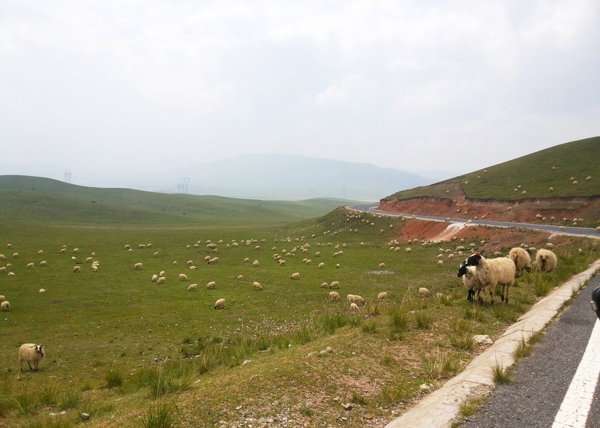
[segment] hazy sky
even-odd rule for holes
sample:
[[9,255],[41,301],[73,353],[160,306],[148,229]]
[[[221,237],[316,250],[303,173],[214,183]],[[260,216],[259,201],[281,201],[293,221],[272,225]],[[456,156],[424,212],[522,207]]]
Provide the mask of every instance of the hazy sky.
[[57,178],[65,168],[78,175],[93,171],[154,171],[206,162],[246,153],[284,153],[370,163],[409,171],[444,170],[467,172],[565,142],[600,135],[600,3],[596,1],[308,1],[79,1],[0,0],[0,173],[13,172],[23,164],[58,167]]

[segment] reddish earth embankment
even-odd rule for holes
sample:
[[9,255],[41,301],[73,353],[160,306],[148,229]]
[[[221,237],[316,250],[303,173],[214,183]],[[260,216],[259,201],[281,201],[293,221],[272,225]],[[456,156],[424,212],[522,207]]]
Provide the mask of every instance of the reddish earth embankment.
[[466,218],[485,218],[491,220],[534,223],[559,224],[566,218],[570,223],[575,219],[584,219],[584,224],[579,220],[580,226],[596,227],[600,216],[600,197],[578,198],[556,198],[528,199],[510,202],[494,200],[470,200],[462,195],[455,199],[432,197],[419,197],[401,200],[384,199],[380,201],[379,209],[389,211],[401,213]]

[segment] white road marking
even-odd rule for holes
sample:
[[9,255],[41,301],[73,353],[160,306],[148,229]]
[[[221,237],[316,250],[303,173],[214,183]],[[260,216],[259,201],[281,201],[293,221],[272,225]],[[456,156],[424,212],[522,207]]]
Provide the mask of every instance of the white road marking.
[[590,410],[600,371],[600,320],[597,319],[585,351],[581,361],[555,418],[552,428],[585,428],[588,416]]

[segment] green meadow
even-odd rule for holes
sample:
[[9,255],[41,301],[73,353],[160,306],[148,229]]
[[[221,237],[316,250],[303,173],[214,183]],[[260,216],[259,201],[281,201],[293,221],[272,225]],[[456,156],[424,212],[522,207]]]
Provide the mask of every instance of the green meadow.
[[[488,167],[435,184],[402,191],[388,197],[388,199],[404,199],[423,196],[430,196],[455,198],[462,194],[472,199],[518,200],[527,198],[570,197],[588,197],[600,195],[600,136],[559,145],[506,162]],[[548,190],[552,187],[553,191]]]
[[[597,240],[567,241],[557,249],[560,269],[547,275],[533,272],[518,279],[510,294],[510,304],[488,304],[471,306],[466,300],[467,293],[456,273],[459,257],[455,248],[471,242],[407,243],[402,239],[403,220],[356,213],[341,207],[324,211],[303,221],[293,210],[310,202],[278,208],[276,203],[260,203],[268,213],[256,214],[256,201],[227,200],[230,223],[202,224],[198,213],[196,226],[187,213],[200,212],[206,198],[186,209],[186,220],[161,211],[169,195],[148,194],[147,201],[125,204],[105,189],[106,197],[39,194],[48,212],[31,208],[31,190],[5,190],[3,195],[21,192],[6,210],[13,214],[0,220],[0,251],[6,258],[0,264],[16,275],[0,274],[0,292],[11,304],[10,312],[0,312],[0,425],[30,427],[111,427],[312,426],[342,424],[353,427],[381,426],[461,370],[479,350],[471,339],[474,334],[488,334],[495,338],[533,304],[563,280],[584,269],[599,256]],[[19,371],[18,348],[22,343],[43,343],[47,352],[38,372]],[[112,213],[127,212],[119,222],[110,223],[110,215],[97,221],[80,201],[91,198],[113,206]],[[346,294],[358,294],[366,300],[359,312],[351,312]],[[475,249],[489,241],[487,228],[479,227]],[[68,220],[60,213],[70,200],[75,208]],[[444,253],[444,267],[438,267],[440,248],[449,249],[453,259]],[[167,283],[158,285],[150,279],[163,270]],[[221,298],[227,299],[224,310],[214,310],[214,302]],[[321,287],[322,283],[340,282],[339,291]],[[328,301],[329,291],[338,291],[342,300]],[[99,272],[93,272],[87,258],[99,261]],[[418,288],[427,287],[431,297],[420,298]],[[28,217],[16,218],[18,202]],[[273,255],[280,254],[287,264],[280,267]],[[388,300],[378,302],[378,292],[388,292]],[[220,258],[217,264],[206,264],[206,256]],[[217,282],[214,291],[205,287],[209,281]],[[263,286],[262,292],[252,289],[255,281]],[[187,291],[189,284],[198,284],[198,291]],[[300,280],[289,279],[293,272],[300,272]],[[187,274],[188,281],[178,281],[179,274]],[[134,263],[142,263],[142,270],[133,270]]]

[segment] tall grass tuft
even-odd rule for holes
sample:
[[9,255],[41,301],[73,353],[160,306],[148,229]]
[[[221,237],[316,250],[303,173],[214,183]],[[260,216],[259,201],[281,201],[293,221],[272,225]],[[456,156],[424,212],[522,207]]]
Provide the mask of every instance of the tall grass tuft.
[[510,376],[510,371],[497,362],[492,368],[493,379],[496,384],[509,384],[513,382]]
[[409,324],[408,313],[403,310],[394,310],[390,315],[390,326],[394,332],[403,332],[408,330]]
[[37,397],[40,404],[44,406],[48,406],[52,405],[57,404],[58,400],[58,387],[54,383],[50,383],[43,386],[38,392]]
[[123,375],[122,371],[117,368],[112,368],[106,373],[105,378],[106,384],[106,388],[110,388],[121,387],[123,384]]
[[424,312],[420,311],[416,312],[415,313],[415,319],[417,324],[417,328],[420,329],[426,330],[430,328],[433,322],[432,317],[428,314]]
[[178,409],[174,403],[163,400],[158,400],[157,402],[150,406],[143,421],[143,428],[171,428],[176,426],[177,416]]
[[336,313],[326,313],[319,318],[318,321],[321,327],[328,334],[334,334],[336,330],[350,324],[350,320],[348,316],[342,314]]

